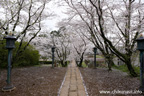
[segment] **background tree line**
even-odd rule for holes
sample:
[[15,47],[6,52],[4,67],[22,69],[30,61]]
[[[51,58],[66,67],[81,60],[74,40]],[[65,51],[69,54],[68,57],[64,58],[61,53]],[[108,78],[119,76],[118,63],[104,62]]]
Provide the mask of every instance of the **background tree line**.
[[[144,8],[143,4],[144,2],[140,0],[89,0],[78,0],[80,1],[72,0],[61,0],[61,2],[64,1],[65,3],[65,7],[66,5],[69,9],[66,13],[66,15],[70,13],[69,18],[62,23],[70,24],[72,26],[79,26],[79,29],[86,29],[81,33],[89,40],[101,51],[107,62],[110,71],[111,69],[111,65],[113,65],[114,64],[113,59],[114,56],[118,57],[119,59],[125,63],[131,75],[135,77],[137,74],[134,69],[132,63],[132,56],[136,49],[136,40],[138,37],[138,35],[142,33],[144,29],[143,24],[144,26],[144,14],[143,10]],[[111,38],[115,38],[114,40]]]
[[0,61],[1,62],[0,66],[6,67],[7,51],[5,48],[5,42],[4,37],[7,35],[13,35],[17,38],[16,47],[14,50],[13,57],[13,66],[25,66],[29,65],[38,64],[39,56],[39,52],[31,45],[30,44],[33,39],[42,31],[43,25],[42,21],[49,17],[51,17],[54,15],[51,13],[47,11],[46,8],[47,5],[51,0],[10,0],[1,0],[0,5],[0,12],[1,10],[0,16],[1,14],[0,21],[0,52],[1,50],[0,58],[1,56]]

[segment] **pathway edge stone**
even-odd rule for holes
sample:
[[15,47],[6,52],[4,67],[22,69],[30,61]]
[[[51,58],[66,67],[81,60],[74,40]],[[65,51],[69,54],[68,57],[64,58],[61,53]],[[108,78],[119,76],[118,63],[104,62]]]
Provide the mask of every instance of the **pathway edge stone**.
[[81,80],[82,78],[84,88],[85,88],[86,95],[89,96],[87,90],[85,83],[85,81],[84,81],[81,73],[79,69]]
[[68,67],[67,70],[65,74],[64,78],[60,87],[58,91],[58,95],[56,96],[60,96],[60,93],[65,81],[67,72],[68,71]]

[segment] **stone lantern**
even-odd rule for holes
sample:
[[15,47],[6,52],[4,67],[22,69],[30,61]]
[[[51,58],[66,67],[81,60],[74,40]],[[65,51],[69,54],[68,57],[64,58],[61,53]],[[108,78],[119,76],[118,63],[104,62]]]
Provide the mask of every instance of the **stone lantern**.
[[15,43],[16,39],[14,36],[7,36],[6,38],[5,36],[6,42],[6,47],[8,50],[8,63],[7,76],[7,81],[6,79],[7,85],[1,89],[3,90],[1,91],[11,91],[15,89],[15,88],[11,83],[11,69],[12,65],[11,67],[12,59],[12,51],[15,47]]
[[97,48],[95,47],[93,48],[94,54],[94,68],[96,68],[96,56]]
[[140,52],[140,85],[141,83],[140,87],[140,91],[144,92],[144,36],[143,38],[141,34],[141,38],[140,36],[137,40],[136,38],[137,44],[137,50],[141,51]]

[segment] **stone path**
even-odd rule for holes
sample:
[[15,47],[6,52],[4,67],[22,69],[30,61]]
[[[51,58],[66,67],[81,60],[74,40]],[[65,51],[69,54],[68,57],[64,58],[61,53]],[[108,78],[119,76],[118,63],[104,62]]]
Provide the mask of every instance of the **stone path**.
[[81,77],[80,72],[78,68],[77,66],[76,68],[76,64],[74,60],[73,60],[69,66],[68,67],[67,73],[65,79],[64,83],[63,84],[60,92],[60,96],[87,96],[86,91],[85,93],[85,88],[83,84],[83,81]]

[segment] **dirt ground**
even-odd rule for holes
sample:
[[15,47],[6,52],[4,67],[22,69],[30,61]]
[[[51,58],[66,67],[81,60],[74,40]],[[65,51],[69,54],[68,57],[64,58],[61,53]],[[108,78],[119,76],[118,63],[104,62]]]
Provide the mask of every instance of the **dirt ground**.
[[[66,69],[68,68],[57,68],[51,69],[53,68],[46,66],[42,66],[44,67],[36,67],[18,68],[14,68],[12,71],[12,81],[13,85],[17,88],[14,91],[10,92],[3,92],[0,90],[0,96],[57,96],[60,87],[66,72]],[[139,78],[133,78],[129,76],[125,73],[117,70],[113,70],[112,72],[108,72],[107,69],[103,68],[92,69],[88,68],[79,68],[82,74],[89,96],[142,96],[138,90],[139,88],[140,83]],[[6,84],[5,80],[6,80],[7,71],[5,70],[0,71],[1,71],[0,76],[0,88],[1,90]],[[103,92],[104,91],[108,93],[101,93],[99,92]],[[126,92],[130,92],[131,93],[126,93]]]
[[[127,75],[128,74],[114,69],[112,72],[108,72],[107,69],[103,68],[92,69],[88,68],[79,68],[80,70],[86,85],[89,96],[144,96],[140,94],[142,92],[138,91],[140,85],[140,81],[139,78],[133,78]],[[100,93],[101,92],[103,93]]]
[[[58,94],[58,92],[64,77],[66,72],[66,68],[56,68],[52,69],[51,67],[42,66],[44,67],[34,67],[20,68],[16,68],[12,70],[12,84],[17,88],[11,92],[2,92],[0,89],[0,95],[1,96],[57,96]],[[0,88],[1,89],[6,85],[6,81],[5,83],[7,73],[6,70],[2,70],[0,76]]]

